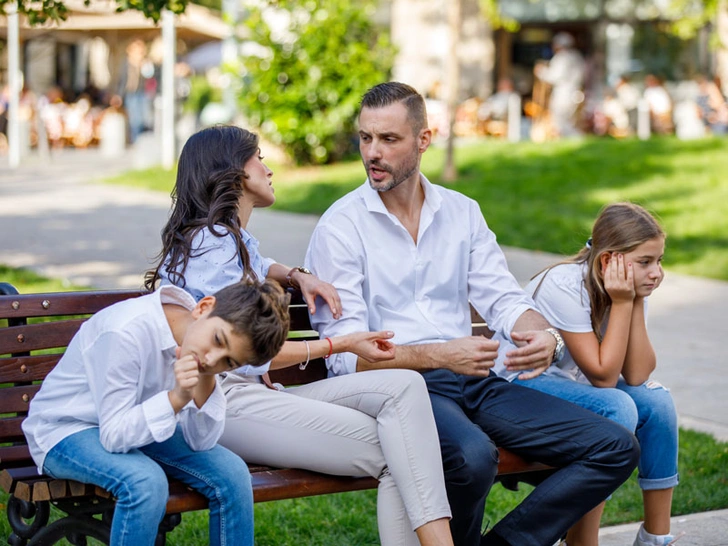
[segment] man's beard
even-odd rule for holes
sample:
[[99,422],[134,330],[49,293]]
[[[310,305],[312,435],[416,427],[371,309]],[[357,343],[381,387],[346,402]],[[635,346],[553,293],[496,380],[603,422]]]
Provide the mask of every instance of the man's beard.
[[416,173],[418,169],[417,152],[412,157],[411,161],[407,161],[397,169],[394,169],[390,166],[375,160],[365,163],[365,168],[369,176],[369,169],[374,166],[381,171],[384,171],[390,174],[391,178],[389,182],[382,186],[372,181],[371,176],[369,179],[370,187],[380,193],[388,191],[396,187]]

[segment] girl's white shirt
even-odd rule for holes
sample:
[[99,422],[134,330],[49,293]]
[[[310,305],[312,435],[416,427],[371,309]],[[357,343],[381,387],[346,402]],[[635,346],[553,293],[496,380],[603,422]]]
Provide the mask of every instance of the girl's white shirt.
[[[588,333],[592,331],[590,300],[584,281],[587,270],[585,264],[560,264],[540,274],[530,281],[524,290],[533,297],[539,311],[553,326],[562,331],[574,333]],[[590,385],[586,376],[582,373],[569,351],[567,345],[563,359],[549,367],[543,374],[569,379]],[[509,380],[515,379],[520,372],[507,372],[503,364],[505,354],[514,347],[510,341],[497,336],[501,344],[495,370],[499,375]],[[608,317],[603,324],[602,335],[606,332]],[[645,316],[647,316],[647,298],[645,298]]]

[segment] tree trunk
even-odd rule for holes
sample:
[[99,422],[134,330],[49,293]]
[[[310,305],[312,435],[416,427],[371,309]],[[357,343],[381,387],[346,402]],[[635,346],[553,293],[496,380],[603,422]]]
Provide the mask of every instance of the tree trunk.
[[448,115],[449,129],[446,144],[446,151],[445,164],[442,178],[444,182],[454,182],[457,177],[454,154],[454,146],[455,136],[454,131],[456,114],[458,103],[460,72],[460,65],[458,57],[458,44],[460,39],[461,17],[461,0],[449,0],[448,5],[448,19],[450,39],[450,44],[447,69],[448,109]]

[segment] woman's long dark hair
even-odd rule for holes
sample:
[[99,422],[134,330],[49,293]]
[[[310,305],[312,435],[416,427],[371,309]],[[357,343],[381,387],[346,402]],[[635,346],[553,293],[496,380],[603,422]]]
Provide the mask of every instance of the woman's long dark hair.
[[[243,278],[251,276],[249,256],[241,237],[238,216],[238,203],[243,191],[243,179],[247,177],[243,168],[246,162],[259,152],[258,136],[240,127],[221,125],[204,129],[191,136],[184,146],[180,156],[175,187],[172,193],[173,201],[171,215],[161,234],[162,246],[157,266],[145,274],[145,289],[153,290],[160,278],[162,267],[172,283],[184,288],[185,282],[184,274],[193,250],[191,246],[193,238],[201,228],[207,227],[214,236],[222,237],[232,234],[236,241],[243,268]],[[225,230],[220,230],[218,226],[224,226]]]

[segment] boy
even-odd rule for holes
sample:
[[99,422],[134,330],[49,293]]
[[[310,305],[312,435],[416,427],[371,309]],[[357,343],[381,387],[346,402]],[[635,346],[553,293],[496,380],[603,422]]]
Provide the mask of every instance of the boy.
[[153,545],[166,508],[168,487],[166,475],[179,479],[206,496],[210,502],[210,544],[253,545],[253,498],[247,465],[238,457],[216,443],[224,427],[225,399],[215,379],[217,374],[235,369],[246,363],[259,366],[276,355],[288,333],[288,297],[276,284],[237,283],[197,302],[182,289],[168,285],[150,294],[118,303],[95,314],[81,327],[31,403],[23,429],[38,470],[58,479],[71,479],[100,486],[113,494],[117,501],[111,528],[111,545]]

